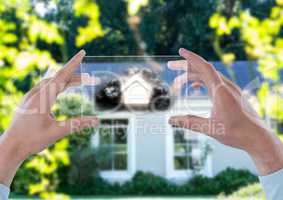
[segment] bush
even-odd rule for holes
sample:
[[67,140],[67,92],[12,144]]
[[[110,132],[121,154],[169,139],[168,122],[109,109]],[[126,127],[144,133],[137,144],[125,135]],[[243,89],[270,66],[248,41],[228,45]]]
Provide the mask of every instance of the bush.
[[232,198],[248,198],[265,199],[265,195],[263,191],[262,186],[258,183],[254,183],[256,184],[251,184],[247,186],[241,188],[237,191],[233,193],[228,197]]
[[172,194],[172,190],[174,186],[174,185],[170,183],[165,179],[161,177],[153,175],[154,174],[143,172],[137,172],[131,181],[127,182],[126,183],[122,185],[122,193],[126,195],[168,195]]
[[230,194],[241,187],[245,186],[252,183],[258,182],[258,177],[252,174],[247,170],[238,170],[229,168],[224,171],[219,173],[215,178],[214,176],[214,183],[217,184],[218,189],[218,193],[223,192],[226,194]]
[[40,175],[36,173],[33,169],[28,168],[24,165],[27,161],[23,163],[22,167],[18,170],[16,175],[13,181],[11,186],[11,190],[13,193],[23,195],[28,194],[29,189],[29,185],[26,183],[39,181],[39,177]]
[[[221,194],[225,195],[232,194],[228,197],[248,197],[254,195],[262,196],[262,191],[259,184],[254,184],[258,181],[257,177],[246,170],[237,170],[228,168],[213,178],[209,178],[204,176],[198,175],[181,185],[177,185],[171,182],[166,179],[148,172],[137,172],[131,180],[126,182],[123,184],[111,184],[99,176],[97,165],[97,155],[99,150],[95,151],[89,152],[73,152],[71,158],[73,160],[72,165],[60,169],[59,176],[60,183],[58,187],[58,191],[73,195],[152,195],[201,195],[217,195]],[[23,194],[27,191],[22,182],[20,177],[31,176],[30,170],[25,170],[18,174],[19,178],[14,181],[13,190],[18,194]]]
[[194,177],[186,183],[184,185],[180,186],[181,192],[181,193],[191,195],[189,194],[200,195],[212,195],[218,192],[215,191],[215,190],[217,183],[215,183],[213,178],[211,178],[205,177],[201,175],[198,175]]
[[112,194],[114,186],[109,183],[100,177],[98,167],[105,159],[109,159],[101,153],[102,149],[98,148],[93,149],[89,148],[87,149],[79,149],[76,151],[72,150],[70,153],[71,163],[73,164],[60,169],[60,178],[59,176],[60,183],[58,189],[61,192],[66,193],[72,195],[94,195],[98,194],[103,195]]
[[230,194],[234,191],[238,190],[239,188],[258,181],[258,177],[245,170],[237,170],[229,168],[228,169],[220,173],[213,178],[203,177],[205,176],[198,175],[194,177],[183,185],[177,185],[170,182],[162,177],[156,176],[150,173],[141,172],[137,172],[133,179],[125,184],[121,185],[121,193],[125,195],[183,195],[216,195],[222,193],[226,194]]

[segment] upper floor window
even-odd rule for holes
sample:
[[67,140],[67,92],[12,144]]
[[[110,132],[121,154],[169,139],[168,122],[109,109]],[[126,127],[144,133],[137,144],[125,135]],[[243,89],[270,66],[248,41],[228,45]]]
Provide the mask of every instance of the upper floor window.
[[105,119],[101,121],[99,129],[99,146],[104,158],[102,162],[100,162],[100,170],[108,170],[112,171],[119,170],[127,170],[128,166],[128,150],[127,152],[128,144],[128,119]]

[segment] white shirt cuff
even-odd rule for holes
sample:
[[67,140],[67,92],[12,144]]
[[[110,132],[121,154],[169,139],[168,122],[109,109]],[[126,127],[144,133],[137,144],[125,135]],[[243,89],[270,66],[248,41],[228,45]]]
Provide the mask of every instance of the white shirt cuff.
[[0,184],[0,199],[3,200],[8,200],[8,198],[10,190],[7,186]]
[[265,192],[268,200],[277,200],[282,199],[283,195],[283,169],[281,169],[271,174],[264,176],[260,176],[259,178]]

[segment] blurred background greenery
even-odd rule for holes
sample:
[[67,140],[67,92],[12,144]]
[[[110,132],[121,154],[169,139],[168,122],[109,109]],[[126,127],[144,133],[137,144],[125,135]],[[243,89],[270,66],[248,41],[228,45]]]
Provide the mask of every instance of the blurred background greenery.
[[[263,117],[268,116],[275,120],[279,125],[276,130],[280,136],[281,126],[283,118],[281,73],[283,64],[283,40],[282,36],[283,14],[283,0],[94,0],[0,0],[0,128],[2,133],[7,127],[13,114],[13,110],[23,95],[39,80],[41,75],[50,67],[58,68],[80,49],[84,48],[88,55],[141,55],[145,54],[160,55],[176,55],[179,47],[185,47],[201,55],[209,60],[221,60],[226,64],[232,78],[236,79],[231,66],[234,60],[257,60],[259,65],[258,70],[266,80],[257,91],[257,101],[254,105],[257,110]],[[89,141],[91,130],[86,130],[84,137],[73,136],[58,143],[47,150],[31,158],[23,165],[13,183],[12,190],[15,194],[30,195],[38,195],[42,198],[51,199],[69,198],[64,194],[83,195],[131,195],[135,194],[146,195],[152,194],[185,195],[222,195],[230,194],[240,196],[258,195],[262,197],[262,190],[257,183],[257,178],[247,172],[229,169],[213,179],[202,177],[197,177],[180,187],[171,184],[159,177],[143,173],[137,173],[133,180],[123,185],[110,185],[98,176],[97,167],[91,167],[87,165],[96,166],[102,161],[99,149],[92,150]],[[89,104],[79,97],[70,98],[62,96],[53,110],[59,119],[74,116],[77,112],[69,112],[82,104],[86,106],[86,114]],[[75,172],[81,168],[88,172],[78,177]],[[235,190],[248,184],[253,184],[239,191]],[[151,185],[147,184],[149,179],[154,180]]]

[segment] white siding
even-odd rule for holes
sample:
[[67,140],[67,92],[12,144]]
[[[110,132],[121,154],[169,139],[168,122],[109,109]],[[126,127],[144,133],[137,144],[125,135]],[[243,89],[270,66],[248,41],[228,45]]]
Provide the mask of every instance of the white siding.
[[[209,116],[211,104],[208,98],[202,97],[182,101],[175,105],[172,112],[148,113],[139,112],[130,114],[122,113],[107,114],[104,118],[118,117],[121,118],[130,118],[131,123],[130,134],[133,137],[132,142],[129,146],[129,153],[132,159],[130,174],[132,175],[137,171],[141,171],[150,172],[170,179],[176,182],[181,178],[172,176],[172,159],[169,158],[172,154],[172,130],[170,125],[168,125],[168,121],[169,117],[174,115],[193,114],[204,116]],[[221,144],[213,139],[208,139],[209,143],[211,144],[212,150],[206,170],[205,174],[215,176],[215,175],[228,167],[239,169],[247,169],[256,174],[255,166],[249,156],[244,152]],[[120,176],[128,180],[131,176]],[[186,174],[185,178],[191,177]],[[116,181],[120,177],[116,176]],[[111,181],[110,176],[109,179]]]
[[252,172],[252,173],[257,174],[256,168],[251,159],[246,152],[245,152],[241,150],[226,146],[226,145],[221,144],[215,140],[214,139],[210,139],[210,143],[213,149],[211,156],[212,160],[212,170],[213,176],[229,167],[236,169],[247,169]]
[[136,115],[136,126],[137,130],[136,139],[136,169],[143,171],[149,171],[157,175],[165,176],[165,169],[166,165],[165,160],[165,145],[166,123],[164,114],[148,113],[141,113]]

